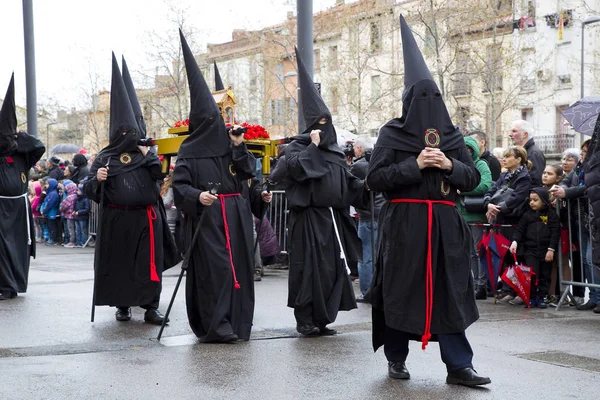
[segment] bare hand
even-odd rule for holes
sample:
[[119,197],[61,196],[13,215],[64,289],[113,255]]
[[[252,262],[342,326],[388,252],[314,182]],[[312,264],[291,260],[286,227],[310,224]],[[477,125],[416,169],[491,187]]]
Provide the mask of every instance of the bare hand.
[[273,193],[264,191],[261,193],[261,197],[264,202],[269,203],[272,201],[272,194]]
[[316,145],[317,147],[320,143],[321,137],[320,138],[321,130],[313,130],[312,132],[311,130],[310,136],[312,143]]
[[214,201],[218,199],[218,197],[212,194],[208,191],[205,191],[200,194],[199,199],[202,205],[206,206],[210,206],[212,205]]
[[448,171],[452,170],[452,161],[446,157],[444,153],[440,150],[436,148],[432,148],[426,147],[422,152],[424,155],[424,163],[426,168],[429,167],[437,168]]
[[545,261],[548,262],[552,262],[552,261],[554,257],[554,251],[550,250],[548,250],[545,257]]
[[143,155],[144,156],[146,156],[149,150],[149,147],[145,146],[137,146],[140,151]]
[[102,167],[97,170],[97,178],[98,182],[102,182],[106,180],[107,180],[108,172],[108,168]]
[[243,133],[240,135],[236,136],[231,133],[234,128],[239,127],[239,126],[236,125],[229,130],[229,136],[234,146],[238,146],[242,143],[244,138],[244,134]]
[[491,223],[495,220],[496,216],[500,213],[500,207],[496,205],[492,204],[488,204],[488,210],[486,214],[487,219],[489,223]]
[[565,189],[563,187],[556,185],[554,185],[549,191],[557,198],[561,198],[561,199],[566,197]]
[[515,254],[517,250],[517,244],[516,242],[512,242],[511,247],[510,245],[509,251],[513,254]]

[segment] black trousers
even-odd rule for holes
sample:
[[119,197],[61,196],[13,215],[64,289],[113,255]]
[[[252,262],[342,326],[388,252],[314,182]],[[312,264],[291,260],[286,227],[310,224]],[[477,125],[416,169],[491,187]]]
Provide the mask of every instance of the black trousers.
[[[442,360],[446,365],[448,372],[453,372],[465,368],[473,368],[472,364],[473,352],[464,332],[459,333],[445,334],[438,334],[438,338]],[[386,327],[384,338],[384,352],[388,361],[393,362],[405,362],[409,352],[409,347],[408,345],[411,335],[405,332]]]
[[[532,253],[526,252],[524,256],[524,261],[525,265],[530,266],[535,273],[537,277],[532,277],[530,289],[530,299],[534,299],[538,298],[542,299],[547,296],[549,287],[550,277],[552,269],[552,262],[546,262],[544,259],[546,255],[536,255]],[[536,279],[538,284],[536,285]]]
[[[147,310],[154,309],[158,309],[160,301],[160,296],[162,288],[162,282],[158,285],[159,287],[157,293],[153,300],[149,304],[141,305],[139,306],[142,308]],[[117,306],[117,308],[127,308],[130,306]]]

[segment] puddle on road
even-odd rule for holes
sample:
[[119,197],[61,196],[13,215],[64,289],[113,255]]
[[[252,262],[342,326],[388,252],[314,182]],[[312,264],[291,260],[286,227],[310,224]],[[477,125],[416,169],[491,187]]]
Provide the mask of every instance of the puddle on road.
[[540,352],[538,353],[528,353],[519,355],[519,357],[527,360],[536,361],[559,366],[578,369],[600,373],[600,359],[598,359],[570,354],[562,352]]

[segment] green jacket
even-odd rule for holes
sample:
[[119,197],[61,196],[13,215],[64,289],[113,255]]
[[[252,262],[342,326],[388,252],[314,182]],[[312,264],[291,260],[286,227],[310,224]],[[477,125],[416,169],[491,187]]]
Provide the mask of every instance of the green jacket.
[[[479,185],[472,191],[467,193],[461,193],[461,196],[483,196],[488,191],[489,191],[492,185],[492,179],[491,172],[487,163],[483,160],[479,159],[480,154],[478,144],[475,138],[471,137],[464,137],[465,145],[473,151],[473,160],[478,171],[479,171],[481,178]],[[477,222],[487,222],[485,214],[480,214],[468,213],[464,208],[459,200],[457,203],[457,207],[460,212],[468,223]]]

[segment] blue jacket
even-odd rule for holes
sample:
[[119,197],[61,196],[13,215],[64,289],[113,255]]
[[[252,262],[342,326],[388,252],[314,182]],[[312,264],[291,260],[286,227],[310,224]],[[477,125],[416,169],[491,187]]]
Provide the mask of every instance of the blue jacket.
[[39,212],[43,213],[46,218],[52,219],[56,219],[59,213],[59,209],[60,199],[57,189],[58,182],[52,178],[48,178],[48,187],[46,190],[46,195]]
[[88,198],[83,194],[79,195],[78,193],[77,200],[75,205],[74,212],[75,210],[78,214],[74,216],[75,220],[86,220],[89,218],[90,204]]

